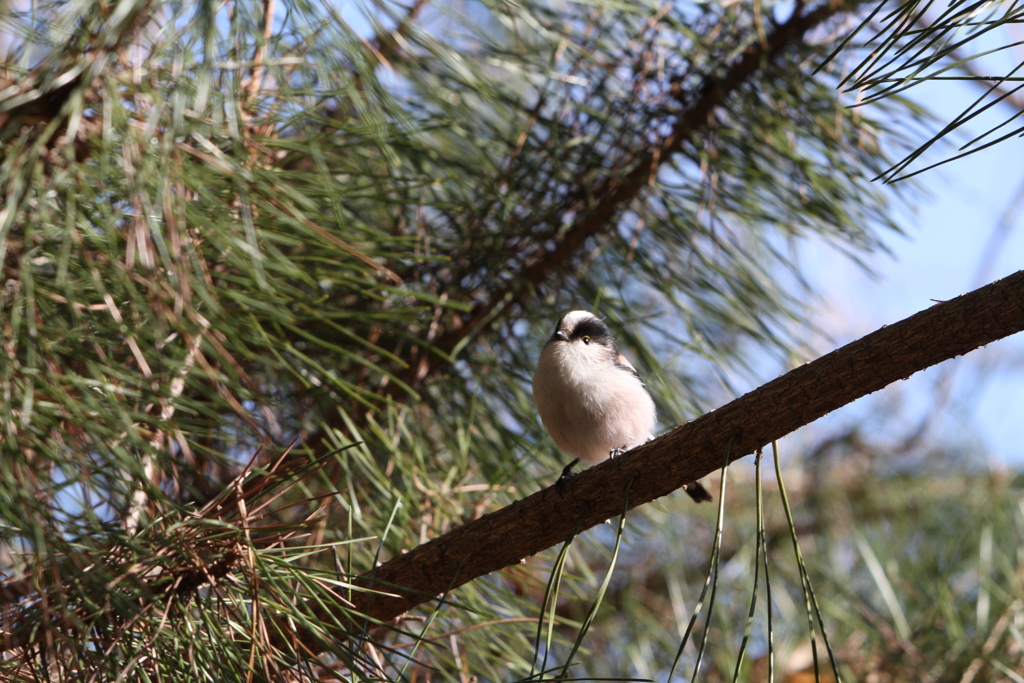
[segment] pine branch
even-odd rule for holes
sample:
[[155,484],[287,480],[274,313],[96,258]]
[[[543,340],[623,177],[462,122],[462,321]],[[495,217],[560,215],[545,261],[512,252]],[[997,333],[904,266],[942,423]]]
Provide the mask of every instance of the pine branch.
[[[355,580],[357,586],[380,592],[353,592],[354,613],[366,614],[373,622],[388,623],[404,613],[478,577],[517,563],[621,512],[623,491],[630,490],[630,509],[651,502],[746,455],[847,404],[921,370],[1024,330],[1024,270],[886,327],[796,369],[730,403],[613,460],[609,460],[571,479],[560,492],[553,486],[467,524],[395,558]],[[335,615],[311,605],[312,617],[321,620],[320,626],[342,640],[352,635]],[[291,648],[298,642],[316,652],[320,646],[316,637],[302,629],[281,628],[296,639],[284,643],[278,635],[270,636],[277,646]],[[0,650],[8,651],[34,641],[27,634],[4,630]],[[25,586],[16,581],[0,586],[0,595],[16,601],[27,599]],[[59,619],[34,633],[72,628]],[[8,617],[6,623],[24,623],[22,619]],[[228,502],[218,501],[218,509],[232,507]],[[241,498],[258,496],[255,488]]]
[[1020,95],[1017,88],[1012,89],[1001,84],[1000,79],[981,72],[970,56],[958,50],[953,50],[949,56],[950,60],[961,63],[957,68],[963,71],[967,76],[966,80],[975,86],[996,97],[1001,99],[1004,103],[1018,111],[1024,111],[1024,96]]
[[[28,74],[16,82],[0,79],[0,85],[6,85],[0,104],[0,130],[8,125],[33,126],[40,131],[45,130],[50,121],[61,115],[67,102],[78,89],[90,87],[92,81],[100,76],[109,55],[114,54],[132,41],[150,17],[150,0],[137,0],[115,13],[118,21],[109,22],[110,16],[100,17],[101,23],[95,27],[94,44],[83,50],[77,45],[68,45],[65,49],[49,55]],[[54,131],[47,143],[58,136]]]
[[[966,80],[981,89],[1003,99],[1006,104],[1018,110],[1024,110],[1024,99],[1015,92],[1002,85],[999,78],[988,75],[980,71],[975,61],[975,55],[971,55],[962,49],[952,49],[946,56],[952,63],[959,63],[956,68],[966,74]],[[915,25],[921,32],[931,32],[936,30],[931,20],[922,15]]]
[[267,54],[267,49],[272,35],[273,23],[275,11],[275,0],[263,0],[263,21],[262,34],[258,40],[252,61],[253,65],[247,81],[242,85],[242,89],[245,93],[249,102],[254,101],[262,87],[266,67],[265,62]]
[[[475,303],[470,311],[461,314],[453,312],[448,320],[431,329],[431,338],[409,353],[407,369],[394,373],[401,382],[391,382],[380,392],[384,398],[399,399],[403,394],[403,386],[420,387],[425,380],[446,370],[450,359],[487,329],[489,323],[536,298],[538,287],[558,273],[570,271],[569,265],[580,255],[589,239],[613,232],[619,215],[643,194],[663,165],[709,128],[709,119],[715,110],[725,105],[729,98],[786,49],[800,43],[807,32],[840,13],[853,9],[853,2],[831,2],[804,13],[797,12],[762,41],[754,41],[724,73],[709,75],[692,97],[677,87],[674,96],[683,106],[670,133],[659,139],[639,155],[631,170],[624,174],[610,173],[594,188],[580,187],[563,202],[563,211],[577,211],[578,215],[573,224],[552,240],[557,244],[553,250],[540,249],[539,255],[523,264],[516,275],[509,278],[509,283],[484,301]],[[330,428],[345,429],[339,416],[333,414],[328,417]],[[319,444],[325,441],[325,434],[310,435],[308,443]],[[467,273],[450,276],[449,282],[459,283]],[[457,299],[460,295],[452,293],[448,298]]]
[[[541,283],[565,267],[584,247],[589,238],[614,230],[617,216],[652,182],[662,165],[709,126],[709,116],[759,71],[767,67],[784,49],[800,42],[806,32],[850,7],[846,2],[828,3],[805,14],[797,12],[763,41],[753,43],[725,73],[708,78],[693,99],[682,92],[675,93],[685,108],[678,116],[671,132],[639,157],[633,169],[623,176],[608,175],[597,188],[581,188],[567,204],[586,208],[588,196],[597,199],[556,241],[557,246],[524,266],[518,277],[484,303],[479,304],[434,345],[450,357],[483,330],[487,322],[527,300]],[[409,363],[410,369],[403,379],[414,387],[427,376],[447,364],[444,357],[422,346]]]
[[618,458],[604,462],[571,479],[561,492],[551,487],[469,523],[393,559],[357,580],[358,585],[394,595],[354,593],[355,610],[384,623],[473,579],[511,565],[566,540],[575,530],[584,531],[620,513],[623,492],[630,487],[629,508],[646,504],[739,459],[845,405],[919,371],[1024,330],[1024,270],[1013,275],[892,324],[798,368],[741,397]]
[[[65,637],[74,641],[96,637],[90,629],[98,623],[108,628],[123,626],[127,621],[119,603],[110,601],[110,594],[132,595],[136,614],[163,607],[170,596],[187,605],[202,587],[216,587],[221,580],[255,581],[255,571],[244,563],[254,549],[279,548],[299,537],[320,518],[322,507],[289,523],[267,522],[276,512],[267,506],[306,476],[324,464],[290,457],[286,450],[262,470],[253,471],[251,463],[202,508],[183,517],[168,515],[142,531],[132,528],[122,542],[103,548],[80,547],[30,576],[20,576],[0,584],[0,651],[40,648],[48,650]],[[79,576],[82,571],[111,579],[86,582]],[[62,605],[64,610],[54,610],[52,605]]]

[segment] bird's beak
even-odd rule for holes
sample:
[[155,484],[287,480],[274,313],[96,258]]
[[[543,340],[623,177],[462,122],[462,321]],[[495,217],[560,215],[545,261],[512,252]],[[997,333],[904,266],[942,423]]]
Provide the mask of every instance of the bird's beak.
[[552,339],[558,341],[565,341],[565,342],[569,341],[569,337],[562,331],[558,331],[553,335]]

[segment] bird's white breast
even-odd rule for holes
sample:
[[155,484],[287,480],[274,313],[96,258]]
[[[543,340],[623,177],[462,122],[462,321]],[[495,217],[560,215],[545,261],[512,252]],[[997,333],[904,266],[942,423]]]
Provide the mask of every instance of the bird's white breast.
[[543,423],[557,446],[566,453],[588,463],[595,463],[606,459],[613,448],[628,449],[648,440],[653,433],[656,419],[654,403],[639,378],[626,369],[615,365],[610,356],[610,349],[595,345],[570,347],[568,343],[548,343],[543,350],[533,382],[533,396]]

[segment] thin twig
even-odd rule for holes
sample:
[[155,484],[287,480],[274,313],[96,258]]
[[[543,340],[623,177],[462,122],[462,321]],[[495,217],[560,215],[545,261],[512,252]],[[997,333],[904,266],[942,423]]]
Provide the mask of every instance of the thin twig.
[[[162,426],[155,429],[149,441],[150,451],[143,454],[143,467],[144,475],[143,486],[134,492],[132,504],[124,523],[124,527],[131,535],[137,531],[143,509],[148,501],[148,494],[145,487],[153,485],[156,471],[152,453],[159,450],[165,438],[165,431]],[[188,352],[176,376],[171,382],[167,397],[159,400],[161,407],[159,419],[161,425],[168,424],[175,412],[173,401],[181,395],[185,386],[185,380],[195,363],[203,340],[209,328],[209,323],[201,316],[197,316],[204,324],[191,342]]]
[[257,45],[252,59],[253,65],[250,76],[242,86],[243,91],[249,104],[253,104],[262,86],[263,77],[266,70],[265,63],[267,51],[272,33],[275,10],[276,0],[263,0],[264,17],[263,21],[262,34],[257,37]]

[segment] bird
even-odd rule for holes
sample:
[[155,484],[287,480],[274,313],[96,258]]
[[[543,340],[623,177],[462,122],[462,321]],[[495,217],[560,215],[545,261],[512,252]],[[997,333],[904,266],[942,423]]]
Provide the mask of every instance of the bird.
[[[543,347],[532,382],[532,395],[543,425],[558,448],[573,459],[565,468],[556,484],[560,489],[578,462],[594,464],[616,456],[653,438],[656,421],[655,404],[636,370],[619,350],[607,325],[593,313],[583,310],[574,310],[564,314],[559,320],[553,333]],[[687,493],[697,502],[710,501],[712,497],[698,481],[683,486]]]

